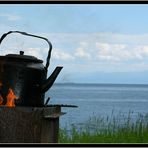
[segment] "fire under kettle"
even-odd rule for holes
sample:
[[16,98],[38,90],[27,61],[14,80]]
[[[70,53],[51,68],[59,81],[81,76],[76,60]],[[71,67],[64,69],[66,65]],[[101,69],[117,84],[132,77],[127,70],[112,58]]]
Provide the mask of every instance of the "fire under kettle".
[[47,73],[50,59],[51,55],[52,45],[47,38],[42,37],[40,36],[29,34],[25,32],[17,31],[9,31],[1,36],[0,41],[0,45],[2,41],[8,34],[13,33],[20,33],[20,34],[39,38],[45,40],[49,45],[49,49],[46,64],[46,66],[43,65],[43,61],[33,56],[28,55],[24,55],[24,52],[22,51],[21,50],[19,54],[8,54],[4,56],[0,56],[0,105],[4,105],[8,104],[8,101],[12,102],[13,101],[9,97],[10,95],[14,95],[14,100],[13,104],[15,104],[15,106],[24,106],[41,107],[45,105],[44,101],[45,93],[46,91],[50,89],[57,77],[63,67],[59,66],[57,66],[51,75],[47,78]]

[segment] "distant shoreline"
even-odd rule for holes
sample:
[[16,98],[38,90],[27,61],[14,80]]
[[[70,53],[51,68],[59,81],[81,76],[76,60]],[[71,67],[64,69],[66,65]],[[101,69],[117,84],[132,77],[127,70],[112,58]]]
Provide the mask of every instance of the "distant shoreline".
[[97,85],[100,86],[148,86],[148,84],[130,84],[126,83],[128,84],[124,83],[125,84],[117,83],[81,83],[69,82],[71,83],[68,82],[66,83],[54,83],[54,85],[84,85],[97,86]]

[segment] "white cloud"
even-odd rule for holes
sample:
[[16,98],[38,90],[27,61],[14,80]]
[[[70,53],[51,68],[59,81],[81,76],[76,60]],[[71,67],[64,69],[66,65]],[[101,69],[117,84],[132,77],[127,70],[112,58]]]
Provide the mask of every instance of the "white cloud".
[[25,51],[25,55],[28,55],[37,57],[39,59],[43,59],[44,56],[41,54],[42,50],[43,49],[37,48],[26,48]]
[[103,32],[99,32],[97,33],[42,33],[44,37],[45,36],[56,43],[60,43],[73,42],[73,44],[86,44],[87,42],[87,45],[96,43],[97,42],[103,43],[116,44],[122,44],[139,45],[148,45],[148,41],[147,43],[148,38],[148,34],[142,34],[138,35],[134,34],[123,34],[117,33]]
[[75,54],[74,55],[79,58],[83,58],[90,59],[91,57],[91,55],[86,51],[84,51],[86,50],[81,47],[79,47],[78,49],[77,47]]
[[98,48],[97,52],[96,57],[101,60],[117,61],[123,60],[127,60],[131,59],[131,55],[129,50],[125,48],[127,48],[127,45],[123,44],[115,44],[103,43],[97,42],[96,45],[97,50]]
[[12,14],[5,14],[1,13],[0,16],[0,17],[4,17],[8,19],[6,20],[12,21],[16,21],[21,19],[22,18],[18,15]]
[[[115,34],[109,33],[75,34],[70,34],[54,33],[50,34],[32,33],[37,34],[45,37],[49,39],[53,45],[53,49],[51,55],[51,59],[54,63],[60,60],[61,64],[70,64],[75,63],[84,66],[93,68],[95,62],[95,70],[101,70],[105,69],[109,71],[131,71],[138,70],[140,71],[148,69],[148,44],[147,39],[148,41],[148,35],[131,35]],[[22,44],[19,44],[21,35],[17,41],[18,46],[15,46],[14,50],[17,49],[24,50],[26,54],[35,56],[46,61],[48,50],[47,45],[43,46],[36,42],[36,39],[33,43],[32,37],[24,42],[24,38],[21,40]],[[10,42],[6,41],[3,45],[7,46],[6,47],[4,52],[8,54],[9,53],[16,53],[11,50],[13,41],[16,41],[11,39],[10,38]],[[29,42],[30,46],[28,46],[28,40]]]
[[118,61],[122,61],[122,62],[134,60],[145,60],[145,58],[148,58],[148,47],[147,45],[135,46],[137,45],[131,46],[127,44],[115,44],[105,43],[101,43],[97,42],[96,45],[97,50],[98,48],[97,53],[97,58],[101,60]]
[[[46,36],[49,36],[55,46],[61,44],[65,45],[65,50],[67,45],[65,44],[71,44],[71,47],[75,47],[75,49],[72,49],[73,55],[74,57],[75,55],[75,59],[80,58],[84,60],[89,60],[87,59],[95,60],[99,60],[98,63],[101,60],[107,62],[124,62],[138,60],[145,60],[148,56],[147,52],[148,42],[147,43],[148,38],[148,34],[138,35],[123,34],[105,33],[94,33],[82,34],[73,33],[75,34],[67,33],[54,33],[50,34],[46,34]],[[67,52],[68,54],[68,49]]]
[[146,45],[142,46],[138,46],[137,49],[141,55],[142,54],[144,56],[148,56],[148,46],[144,46]]
[[88,43],[84,41],[81,41],[80,44],[81,47],[87,47],[88,45]]
[[107,43],[103,43],[97,42],[96,45],[97,48],[102,49],[105,51],[109,49],[110,47],[111,46]]
[[74,60],[74,56],[70,55],[69,53],[58,50],[55,49],[52,53],[52,58],[58,60],[62,60],[66,61],[70,60]]

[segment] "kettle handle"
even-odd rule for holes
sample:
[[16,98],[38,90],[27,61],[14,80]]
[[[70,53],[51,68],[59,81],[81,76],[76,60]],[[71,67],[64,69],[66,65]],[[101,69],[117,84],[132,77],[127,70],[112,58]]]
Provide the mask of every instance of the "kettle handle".
[[0,45],[2,41],[8,34],[13,33],[20,33],[20,34],[29,36],[36,37],[41,39],[45,39],[43,40],[47,41],[48,45],[49,43],[49,48],[48,55],[46,60],[46,64],[45,68],[47,72],[50,60],[51,55],[52,45],[51,43],[47,38],[35,35],[29,34],[25,32],[17,31],[10,31],[8,32],[3,34],[0,39]]

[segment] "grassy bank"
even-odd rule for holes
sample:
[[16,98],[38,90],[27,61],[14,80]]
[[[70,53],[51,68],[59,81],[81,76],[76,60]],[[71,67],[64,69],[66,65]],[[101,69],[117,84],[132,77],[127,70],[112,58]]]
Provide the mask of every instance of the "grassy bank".
[[69,133],[66,129],[60,129],[59,139],[59,143],[148,143],[148,114],[145,115],[139,114],[135,117],[135,120],[133,120],[131,115],[132,113],[133,112],[129,112],[129,113],[126,117],[123,113],[122,115],[121,113],[117,116],[116,117],[112,115],[109,119],[109,117],[92,117],[87,121],[83,127],[78,127],[74,125],[71,126],[71,129]]

